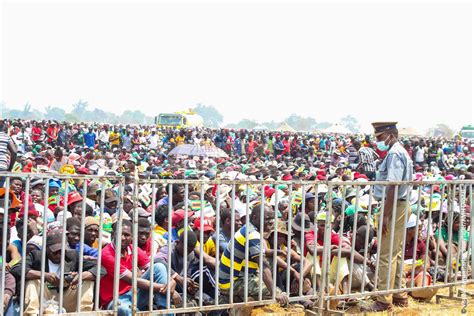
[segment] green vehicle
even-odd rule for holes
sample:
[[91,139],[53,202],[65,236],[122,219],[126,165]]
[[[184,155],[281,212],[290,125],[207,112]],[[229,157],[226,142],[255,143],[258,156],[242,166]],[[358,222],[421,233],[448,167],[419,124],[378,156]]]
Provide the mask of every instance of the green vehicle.
[[472,125],[467,125],[462,127],[459,134],[463,139],[474,140],[474,126]]

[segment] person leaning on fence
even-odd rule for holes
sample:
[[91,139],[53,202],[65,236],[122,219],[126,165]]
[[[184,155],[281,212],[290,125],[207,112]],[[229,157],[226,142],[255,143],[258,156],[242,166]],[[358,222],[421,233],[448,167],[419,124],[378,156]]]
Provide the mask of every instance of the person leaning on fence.
[[[233,286],[233,291],[234,301],[243,301],[245,296],[245,280],[244,275],[245,269],[245,265],[248,265],[248,281],[247,291],[249,300],[258,300],[259,294],[259,278],[258,273],[262,273],[262,298],[267,299],[272,297],[275,290],[275,299],[281,304],[288,304],[288,298],[286,293],[277,288],[273,288],[273,279],[271,269],[269,263],[266,258],[263,258],[263,266],[259,267],[259,259],[264,246],[260,242],[260,228],[263,224],[263,231],[268,234],[274,229],[274,214],[272,208],[266,205],[264,207],[264,223],[260,222],[261,205],[258,204],[253,207],[250,217],[250,222],[245,224],[240,230],[235,233],[234,240],[230,242],[227,248],[222,255],[220,262],[219,287],[223,296],[229,299],[231,283]],[[234,279],[230,279],[231,260],[233,261]],[[248,242],[248,261],[246,261],[245,251],[245,247]],[[234,258],[231,258],[231,250],[233,246]],[[248,241],[246,238],[246,232],[248,229]]]
[[[403,237],[405,233],[405,223],[406,213],[411,211],[408,199],[409,185],[398,185],[398,195],[395,197],[396,185],[390,185],[386,186],[376,185],[374,192],[375,197],[380,200],[385,196],[385,201],[383,211],[383,218],[381,218],[377,234],[382,234],[382,240],[380,246],[380,258],[378,290],[388,290],[393,289],[395,285],[405,288],[405,278],[401,278],[398,272],[402,263],[402,247]],[[377,141],[377,148],[381,151],[389,151],[380,165],[376,173],[376,180],[393,182],[402,181],[411,181],[413,172],[413,163],[403,145],[398,142],[398,131],[396,127],[397,122],[377,122],[372,124],[374,128]],[[408,306],[408,300],[407,293],[403,292],[391,295],[378,295],[375,302],[370,306],[362,308],[363,311],[372,312],[388,310],[392,308],[392,304],[404,307]],[[394,223],[394,231],[391,231],[392,220]],[[393,236],[393,248],[391,245],[391,236]],[[383,195],[383,190],[385,190],[385,195]]]
[[[99,272],[95,261],[83,259],[83,265],[82,280],[79,280],[79,254],[74,250],[66,250],[64,261],[64,275],[61,276],[60,265],[61,267],[61,254],[63,246],[62,239],[63,231],[61,228],[48,232],[46,246],[46,256],[47,260],[44,273],[44,279],[46,283],[44,295],[45,299],[49,300],[53,298],[58,299],[60,290],[60,279],[64,277],[63,300],[63,306],[67,312],[75,312],[77,309],[78,282],[82,282],[80,305],[81,311],[92,311],[93,307],[93,296],[94,282]],[[25,298],[25,315],[37,315],[39,310],[40,298],[42,250],[33,250],[26,258],[25,267],[25,271],[21,271],[21,265],[17,265],[12,268],[11,272],[18,281],[21,277],[21,273],[24,272],[26,277]]]

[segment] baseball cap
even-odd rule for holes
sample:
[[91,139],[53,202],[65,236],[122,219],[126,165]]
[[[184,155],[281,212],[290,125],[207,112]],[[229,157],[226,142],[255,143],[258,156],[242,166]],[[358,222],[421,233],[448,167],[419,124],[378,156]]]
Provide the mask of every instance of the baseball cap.
[[[186,215],[185,210],[181,209],[177,209],[172,215],[172,225],[175,226],[180,222],[183,221]],[[194,211],[188,211],[187,216],[188,218],[194,215]]]
[[46,245],[49,249],[50,251],[55,252],[56,252],[62,249],[62,239],[63,229],[54,229],[56,230],[49,231],[47,234],[47,240]]
[[[204,217],[203,220],[203,231],[205,232],[209,231],[213,232],[214,230],[213,224],[211,218],[207,217]],[[201,220],[199,217],[195,219],[194,224],[194,228],[200,230],[201,226]]]

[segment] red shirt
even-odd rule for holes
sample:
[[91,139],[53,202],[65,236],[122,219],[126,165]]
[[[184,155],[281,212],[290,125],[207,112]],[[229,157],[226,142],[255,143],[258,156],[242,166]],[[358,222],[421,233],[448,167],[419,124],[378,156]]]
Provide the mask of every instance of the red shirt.
[[49,136],[47,140],[49,142],[51,142],[57,140],[58,136],[58,129],[57,127],[49,126],[46,132]]
[[[339,234],[333,231],[331,231],[331,237],[330,244],[340,246],[339,243]],[[305,247],[307,246],[306,245],[312,242],[314,242],[315,238],[314,235],[314,231],[309,231],[311,232],[306,233],[305,238],[306,238],[306,242]],[[320,246],[324,246],[324,239],[323,237],[321,241],[318,237],[317,244]],[[322,264],[322,256],[320,256],[320,260]],[[305,250],[305,256],[306,254],[306,249]],[[341,244],[342,246],[342,241]]]
[[[103,248],[102,255],[102,265],[105,269],[107,273],[105,276],[101,278],[100,289],[100,303],[102,307],[106,307],[113,299],[114,272],[115,266],[115,247],[112,242]],[[133,258],[132,251],[132,245],[129,245],[126,255],[122,256],[120,260],[119,277],[119,295],[124,294],[130,290],[132,286],[121,279],[128,271],[132,271]],[[138,267],[142,270],[146,270],[150,265],[150,259],[142,249],[138,248],[137,251],[137,261]]]
[[[42,131],[43,130],[39,127],[35,126],[32,129],[32,135],[31,137],[32,141],[36,141],[40,139]],[[38,134],[39,135],[34,135],[34,134]]]
[[285,139],[285,140],[282,141],[282,142],[284,146],[283,154],[288,153],[290,153],[290,143],[289,141]]

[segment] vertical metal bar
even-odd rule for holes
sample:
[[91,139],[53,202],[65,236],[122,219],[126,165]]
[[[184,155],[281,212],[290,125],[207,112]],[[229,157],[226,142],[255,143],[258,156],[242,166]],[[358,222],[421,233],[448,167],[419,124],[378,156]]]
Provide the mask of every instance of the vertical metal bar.
[[[102,257],[102,250],[103,238],[102,233],[104,222],[104,209],[105,191],[106,187],[105,182],[103,179],[101,187],[100,210],[99,229],[98,252],[97,267],[99,268],[101,267]],[[95,285],[96,285],[95,290],[94,310],[97,311],[99,310],[99,301],[100,283],[101,279],[100,274],[99,272],[96,278]]]
[[[303,296],[303,284],[304,274],[303,276],[305,260],[303,253],[301,253],[300,260],[300,270],[299,272],[300,276],[299,283],[299,296]],[[305,186],[303,183],[302,190],[302,225],[303,229],[305,227],[304,220],[304,216],[306,213],[305,196],[306,189],[305,191]],[[302,249],[304,249],[304,231],[302,228],[300,235],[301,250]],[[288,246],[291,252],[291,242]],[[291,230],[291,224],[293,223],[289,223],[289,226]],[[290,230],[289,232],[289,236],[292,236],[291,235]]]
[[[322,272],[320,294],[319,309],[320,313],[323,309],[323,304],[324,302],[323,295],[326,282],[326,276],[328,269],[328,261],[330,258],[329,250],[330,252],[330,241],[331,227],[330,223],[332,206],[332,197],[330,197],[328,203],[328,211],[326,215],[325,228],[323,250],[323,257],[321,270]],[[333,185],[330,181],[328,184],[328,195],[331,195],[333,191]],[[317,235],[315,235],[315,240],[317,244]],[[328,293],[328,291],[325,292]]]
[[63,294],[64,288],[64,275],[65,261],[66,241],[67,243],[66,236],[66,223],[68,208],[68,199],[69,179],[68,177],[64,179],[65,186],[64,205],[62,224],[63,231],[62,234],[62,242],[61,257],[60,274],[59,279],[60,277],[59,300],[59,312],[61,313],[63,306],[64,292]]
[[[458,233],[458,251],[456,257],[456,265],[454,273],[454,279],[456,282],[458,275],[458,271],[461,266],[462,262],[462,255],[464,247],[464,227],[463,216],[464,208],[463,210],[464,204],[463,197],[462,195],[464,191],[464,186],[463,184],[459,184],[459,194],[458,205],[460,210],[459,223],[460,227]],[[453,221],[453,226],[454,224],[454,219]]]
[[[26,182],[25,190],[26,196],[24,202],[23,230],[22,235],[22,258],[26,258],[26,245],[28,241],[27,238],[28,219],[29,199],[30,181],[30,177],[27,177]],[[21,276],[21,281],[22,289],[20,295],[20,315],[22,315],[24,310],[24,301],[26,288],[26,284],[25,280],[26,276],[25,274],[26,260],[21,260],[22,271]],[[9,192],[5,192],[5,199],[9,198]]]
[[[429,242],[426,246],[423,271],[423,276],[422,287],[425,287],[425,279],[426,275],[427,263],[429,260],[428,254],[429,248]],[[433,185],[431,185],[430,196],[430,203],[429,210],[427,227],[431,227],[432,215],[432,205],[431,200],[433,196]],[[415,265],[416,253],[416,248],[413,249],[415,253],[413,257],[413,265]],[[417,240],[417,235],[415,235],[415,240]],[[418,221],[418,215],[417,217],[417,223]],[[418,230],[418,226],[416,229]]]
[[[356,196],[355,211],[354,215],[353,232],[351,243],[351,253],[349,271],[350,275],[354,274],[353,273],[354,262],[355,246],[355,241],[357,229],[359,210],[359,205],[360,187],[358,184],[356,187]],[[352,285],[352,277],[349,277],[349,284],[348,286],[349,294],[351,293]]]
[[[439,258],[440,248],[441,230],[443,222],[443,212],[442,210],[444,202],[444,193],[445,187],[443,186],[441,197],[438,223],[438,235],[436,248],[435,263],[435,274],[433,278],[434,282],[434,283],[438,282],[437,278],[438,270],[438,262]],[[448,192],[447,194],[449,198],[450,192],[450,186],[448,186]],[[428,236],[430,231],[430,229],[432,228],[428,227]],[[413,270],[412,277],[413,279],[414,277],[414,272]],[[430,203],[431,205],[431,200]]]
[[[400,289],[401,289],[403,273],[404,260],[405,256],[406,240],[407,224],[408,218],[408,214],[411,213],[410,205],[410,201],[411,191],[412,189],[410,185],[408,188],[405,205],[407,208],[405,212],[404,221],[404,229],[402,241],[402,247],[400,267],[400,281],[398,287]],[[418,225],[419,215],[417,215],[415,240],[417,239],[418,233]]]
[[[341,210],[341,219],[338,242],[338,249],[337,264],[337,268],[336,272],[340,270],[340,265],[341,259],[343,232],[345,216],[345,210],[346,206],[345,202],[345,198],[343,198]],[[345,197],[346,193],[346,185],[343,184],[343,191],[342,196]],[[339,273],[336,273],[336,275],[335,284],[339,284]],[[315,236],[316,238],[316,234],[315,232]]]
[[[276,260],[277,255],[276,251],[273,251],[273,271],[272,275],[273,279],[273,289],[277,289],[276,288],[276,286],[277,280],[276,282],[277,274],[277,258]],[[273,244],[276,245],[278,241],[278,232],[276,228],[277,218],[277,212],[274,212],[274,224],[275,222],[274,229],[274,233]],[[275,204],[278,209],[279,202],[279,198],[278,194],[279,190],[278,187],[275,192]],[[276,295],[276,291],[274,290],[272,292],[272,299],[275,300]],[[264,248],[262,244],[262,246],[262,251]]]
[[381,247],[380,247],[382,239],[382,231],[385,203],[385,192],[386,188],[384,187],[382,191],[382,196],[381,200],[382,204],[380,208],[380,214],[378,227],[377,250],[376,262],[374,279],[374,290],[377,290],[378,280],[378,275],[380,259],[380,251]]
[[[138,263],[138,213],[137,211],[139,195],[138,189],[139,183],[137,174],[135,174],[135,182],[133,188],[133,214],[132,222],[133,226],[132,237],[132,289],[132,314],[135,314],[138,310],[137,306],[138,302],[137,303],[138,290],[137,286],[138,268],[139,270]],[[152,276],[154,270],[153,261],[150,261],[150,273]],[[123,201],[123,195],[120,195],[120,200]]]
[[81,312],[82,284],[82,277],[84,250],[84,237],[86,205],[87,189],[87,183],[85,180],[83,183],[83,197],[82,204],[81,221],[80,234],[79,257],[79,269],[78,274],[79,280],[77,290],[77,297],[76,301],[77,311],[79,313]]
[[[230,292],[229,290],[230,296],[229,294],[230,304],[234,303],[233,302],[233,296],[234,288],[233,290],[234,282],[234,263],[235,257],[234,259],[235,235],[235,184],[232,184],[232,191],[231,195],[232,199],[231,208],[232,208],[231,213],[231,236],[230,245],[231,243],[230,252],[230,286]],[[248,223],[246,223],[246,227],[248,227]]]
[[[260,194],[261,198],[260,211],[260,223],[264,223],[264,186],[262,183],[261,187],[261,191]],[[262,302],[262,298],[263,294],[262,295],[263,288],[262,283],[263,285],[263,273],[259,273],[259,296],[258,300]],[[259,269],[263,269],[263,261],[264,251],[260,251],[259,258]],[[259,233],[260,235],[260,244],[263,248],[263,233],[264,235],[263,226],[265,225],[260,225]],[[275,213],[277,213],[278,208],[277,206]]]
[[[290,248],[291,240],[290,232],[291,230],[291,225],[293,218],[293,205],[295,197],[293,193],[293,187],[292,183],[290,183],[289,188],[290,204],[290,208],[288,220],[288,225],[287,246],[287,252],[288,250],[286,261],[287,266],[286,273],[286,292],[289,296],[290,290],[290,281],[291,275],[290,277],[291,255]],[[274,246],[274,251],[278,251],[276,243]],[[302,225],[304,225],[303,220],[304,222],[304,216],[302,216]]]
[[[419,190],[417,208],[417,213],[416,230],[414,244],[413,252],[412,257],[413,255],[413,261],[411,273],[411,286],[409,287],[414,287],[414,278],[415,268],[416,264],[415,264],[417,244],[418,244],[419,216],[419,211],[421,200],[421,188],[420,186]],[[401,268],[401,275],[403,272],[403,264]],[[428,243],[427,248],[429,248],[429,240],[428,238]],[[430,204],[429,208],[431,209],[431,201]],[[430,229],[429,225],[428,227],[428,231]]]
[[470,216],[470,228],[469,233],[470,241],[470,245],[471,251],[470,249],[471,257],[471,278],[474,279],[474,216],[473,211],[474,213],[473,198],[473,186],[474,185],[470,184],[469,195]]
[[389,262],[388,266],[388,270],[389,282],[387,282],[387,286],[386,290],[390,289],[391,278],[390,280],[392,264],[391,263],[393,259],[392,255],[393,253],[394,234],[395,228],[395,222],[398,214],[397,213],[398,193],[398,185],[396,185],[395,188],[394,199],[393,204],[391,224],[390,235]]
[[[184,208],[185,212],[184,225],[185,228],[184,233],[184,243],[183,266],[183,279],[184,277],[183,284],[183,307],[186,308],[187,306],[187,292],[188,272],[187,274],[188,269],[187,265],[188,265],[187,259],[188,249],[188,233],[189,219],[187,213],[188,215],[189,201],[189,184],[185,183],[185,203]],[[202,203],[201,205],[201,214],[202,212]],[[168,250],[171,251],[171,249]]]
[[[167,241],[168,251],[167,266],[168,264],[167,271],[167,281],[169,282],[171,279],[171,250],[172,228],[172,217],[173,207],[172,203],[173,199],[173,184],[169,184],[168,203],[168,239]],[[167,286],[166,293],[166,306],[167,310],[170,310],[171,297],[170,288],[171,287]]]
[[[447,247],[448,251],[446,263],[445,284],[446,283],[448,282],[448,274],[449,276],[449,280],[451,280],[452,270],[452,259],[451,254],[453,237],[452,228],[453,223],[454,203],[454,198],[456,190],[456,185],[453,185],[453,189],[451,190],[451,194],[448,200],[448,221],[447,225],[448,229],[448,245]],[[441,234],[441,229],[440,232]]]
[[[6,263],[7,265],[6,256],[6,252],[8,244],[8,237],[7,233],[10,228],[9,225],[9,203],[10,181],[10,177],[5,177],[5,183],[4,206],[3,204],[4,212],[3,222],[2,239],[2,247],[1,278],[1,283],[0,300],[2,308],[3,308],[4,299],[5,281]],[[22,274],[25,272],[22,270]]]
[[[201,192],[200,199],[201,197],[200,210],[200,252],[199,265],[200,269],[199,274],[199,306],[202,307],[203,305],[203,299],[202,301],[203,293],[203,267],[204,247],[203,249],[204,243],[204,191],[204,187],[202,183],[201,184]],[[189,229],[185,226],[185,230]]]
[[220,213],[220,203],[221,205],[220,196],[220,185],[217,185],[216,194],[216,239],[215,237],[216,245],[215,244],[216,252],[216,260],[215,279],[217,284],[216,284],[214,297],[216,306],[219,305],[219,285],[218,287],[219,281],[220,259],[220,229],[221,223],[220,225],[221,220]]
[[[39,315],[43,315],[43,303],[44,299],[45,281],[45,273],[46,251],[46,247],[42,246],[41,253],[42,258],[41,261],[41,265],[40,288],[40,298]],[[48,224],[47,217],[47,213],[49,206],[49,187],[48,184],[45,188],[44,204],[43,223],[42,245],[45,245],[46,245],[47,230]],[[49,178],[46,182],[49,183]]]
[[[317,259],[317,231],[318,229],[315,220],[313,220],[313,227],[314,239],[313,260],[313,268],[314,272],[313,275],[313,293],[315,293],[316,295],[317,289],[316,290],[317,279],[316,267]],[[319,210],[319,186],[316,182],[315,207],[315,214],[318,214]],[[304,247],[302,250],[302,255],[305,255],[304,251]],[[309,248],[309,245],[305,246]],[[322,297],[320,297],[320,300],[322,300]]]
[[[114,230],[113,234],[115,234],[115,257],[114,272],[113,295],[113,308],[114,312],[118,312],[118,305],[119,303],[118,299],[119,295],[119,280],[120,282],[119,274],[120,270],[121,252],[122,227],[123,217],[122,208],[118,208],[118,217],[117,221],[114,226]],[[119,187],[119,192],[123,193],[123,184],[121,181]]]
[[[369,222],[367,222],[366,228],[367,227],[365,236],[364,249],[364,257],[363,270],[362,277],[361,288],[360,292],[362,293],[365,292],[365,284],[366,268],[368,257],[369,256],[370,258],[370,253],[368,253],[369,234],[371,227]],[[369,195],[368,216],[368,221],[369,221],[371,217],[372,209],[373,191],[373,187],[369,185]]]
[[[151,223],[150,254],[150,264],[151,262],[150,268],[155,266],[154,265],[155,247],[154,242],[155,244],[154,237],[155,218],[156,208],[156,184],[152,184],[152,206]],[[149,312],[152,312],[153,308],[153,302],[154,294],[153,296],[154,278],[154,274],[150,272],[150,276],[149,299],[148,304]]]
[[[245,232],[245,236],[246,240],[245,245],[245,257],[244,278],[244,302],[247,303],[248,301],[248,275],[249,253],[249,241],[248,239],[249,235],[248,230],[249,232],[249,226],[247,226]],[[246,223],[249,223],[249,194],[250,192],[248,184],[246,184],[246,215],[245,213],[246,219]]]

